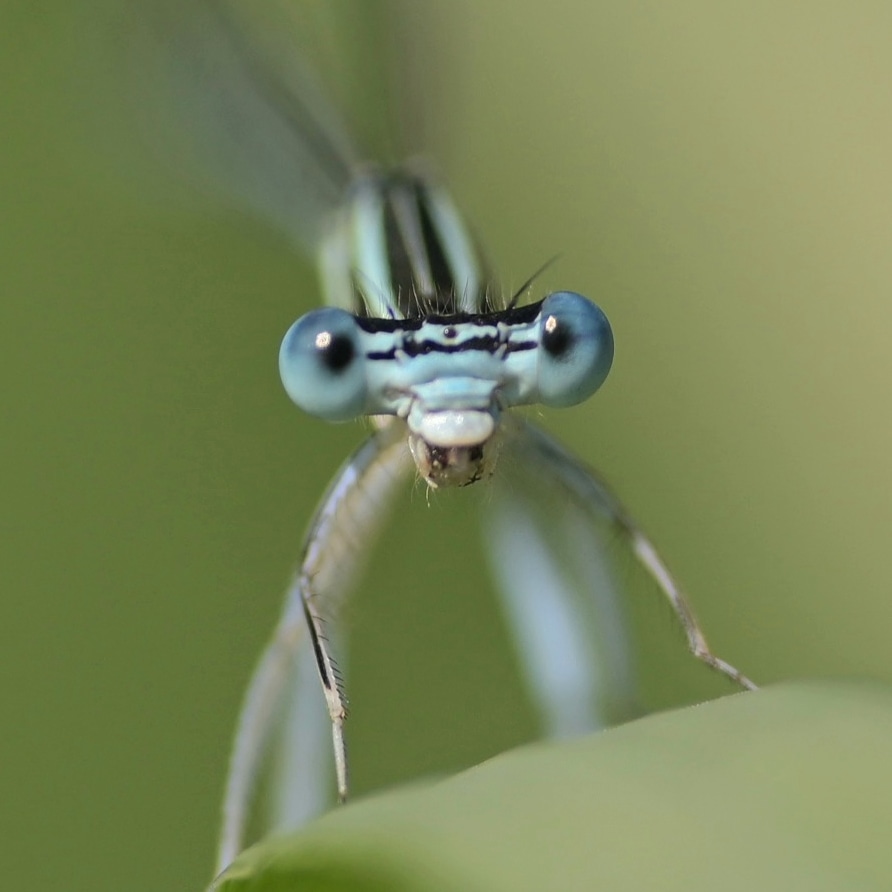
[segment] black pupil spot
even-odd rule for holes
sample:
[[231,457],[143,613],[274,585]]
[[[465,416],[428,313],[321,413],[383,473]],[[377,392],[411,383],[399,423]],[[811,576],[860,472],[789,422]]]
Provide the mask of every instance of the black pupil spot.
[[448,326],[443,329],[443,334],[445,338],[450,339],[455,338],[457,333],[455,327]]
[[320,348],[321,358],[326,367],[333,372],[340,372],[351,362],[354,356],[354,346],[352,341],[349,337],[342,334],[332,334],[325,346]]
[[568,352],[573,342],[572,332],[567,324],[559,321],[556,316],[550,315],[545,321],[543,328],[542,345],[549,354],[556,358],[561,358]]

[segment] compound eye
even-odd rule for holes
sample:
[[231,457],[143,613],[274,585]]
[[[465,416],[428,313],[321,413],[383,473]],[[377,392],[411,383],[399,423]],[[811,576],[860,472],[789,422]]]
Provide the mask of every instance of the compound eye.
[[611,327],[604,313],[593,302],[574,292],[558,292],[546,297],[541,306],[539,328],[538,387],[539,400],[545,405],[559,407],[575,405],[585,400],[599,388],[606,378],[612,363],[614,347]]
[[284,337],[279,354],[279,370],[284,387],[292,401],[309,414],[331,421],[346,421],[362,413],[366,402],[367,388],[365,370],[365,359],[361,348],[359,328],[353,316],[347,312],[336,308],[324,308],[307,313],[293,324]]

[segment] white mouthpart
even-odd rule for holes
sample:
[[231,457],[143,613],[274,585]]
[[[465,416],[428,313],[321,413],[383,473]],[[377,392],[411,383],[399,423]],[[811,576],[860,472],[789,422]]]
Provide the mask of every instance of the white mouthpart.
[[426,413],[422,418],[415,433],[430,445],[441,447],[470,447],[482,444],[492,436],[495,426],[494,419],[489,412],[475,410],[447,410]]

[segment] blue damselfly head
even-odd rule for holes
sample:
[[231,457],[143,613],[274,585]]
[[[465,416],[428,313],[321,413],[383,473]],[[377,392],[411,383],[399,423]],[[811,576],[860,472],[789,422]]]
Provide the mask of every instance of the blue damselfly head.
[[503,413],[514,406],[537,404],[564,408],[584,401],[603,384],[613,359],[613,335],[605,314],[589,300],[573,292],[557,292],[534,304],[488,313],[419,316],[411,319],[380,319],[354,315],[338,308],[324,308],[307,313],[288,330],[280,349],[279,366],[285,389],[296,404],[309,413],[330,421],[343,421],[360,416],[395,416],[408,422],[409,447],[421,476],[432,486],[469,484],[492,474],[498,452],[499,429]]
[[362,416],[394,416],[408,425],[408,445],[420,474],[432,487],[467,485],[489,476],[496,465],[503,412],[513,407],[534,404],[565,407],[582,402],[604,382],[613,358],[613,336],[605,314],[588,299],[572,292],[557,292],[532,305],[495,307],[481,255],[450,198],[428,173],[414,167],[393,171],[368,168],[345,193],[345,206],[332,216],[321,242],[320,261],[329,307],[307,313],[288,330],[280,349],[279,366],[285,389],[295,403],[309,413],[334,422]]

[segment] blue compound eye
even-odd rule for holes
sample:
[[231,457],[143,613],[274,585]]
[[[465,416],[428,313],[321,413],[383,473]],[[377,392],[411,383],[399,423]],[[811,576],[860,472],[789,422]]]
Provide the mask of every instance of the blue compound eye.
[[366,402],[367,388],[365,372],[365,360],[360,342],[360,331],[353,316],[345,311],[334,308],[324,308],[306,314],[293,324],[284,337],[279,354],[280,375],[285,389],[292,401],[309,414],[331,421],[346,421],[362,413]]
[[575,405],[585,400],[601,386],[611,367],[614,350],[612,331],[606,316],[595,304],[578,294],[570,292],[557,292],[544,299],[540,312],[537,383],[539,399],[545,405],[559,407]]

